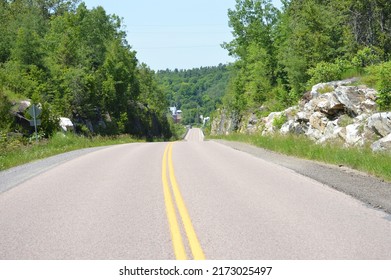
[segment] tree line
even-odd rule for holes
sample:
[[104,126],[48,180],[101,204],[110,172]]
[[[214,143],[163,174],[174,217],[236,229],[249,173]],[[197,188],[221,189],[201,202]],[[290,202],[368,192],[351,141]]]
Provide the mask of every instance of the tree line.
[[386,0],[282,0],[282,10],[275,8],[269,0],[236,0],[236,7],[228,11],[229,22],[234,39],[222,45],[237,60],[234,65],[233,76],[230,80],[228,92],[224,98],[224,106],[239,112],[257,109],[266,113],[283,109],[293,104],[314,84],[362,74],[365,69],[375,72],[379,75],[381,94],[380,100],[385,104],[384,109],[391,106],[391,76],[384,71],[391,68],[388,64],[391,52],[391,2]]
[[170,69],[157,71],[157,78],[163,89],[166,92],[170,106],[174,107],[174,106],[183,111],[182,122],[186,124],[200,124],[200,115],[207,117],[221,105],[223,97],[226,91],[230,75],[229,70],[229,66],[221,64],[213,67],[204,67],[185,70],[168,70]]
[[89,10],[84,3],[77,0],[0,0],[0,119],[0,130],[5,131],[16,131],[27,133],[6,113],[13,110],[15,100],[31,99],[33,103],[39,103],[43,107],[41,133],[49,136],[56,131],[59,116],[71,118],[76,124],[79,132],[87,134],[95,133],[109,135],[127,133],[138,136],[171,138],[172,134],[167,113],[168,104],[165,93],[158,84],[154,72],[147,66],[138,62],[135,52],[126,40],[126,35],[119,17],[107,14],[101,6]]

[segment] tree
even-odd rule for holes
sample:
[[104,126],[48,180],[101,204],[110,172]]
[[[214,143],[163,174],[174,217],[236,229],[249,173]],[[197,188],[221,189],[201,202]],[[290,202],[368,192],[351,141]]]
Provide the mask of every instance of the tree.
[[[277,83],[276,70],[277,65],[275,57],[276,51],[274,44],[273,30],[277,22],[279,14],[278,10],[272,6],[271,1],[265,0],[237,0],[236,9],[228,11],[229,23],[233,30],[234,40],[229,43],[225,43],[224,47],[228,50],[230,54],[238,58],[237,66],[240,70],[236,72],[235,82],[236,86],[231,88],[233,94],[239,96],[234,99],[240,102],[235,105],[254,107],[254,108],[260,105],[270,98],[270,88]],[[244,91],[239,85],[243,85]]]

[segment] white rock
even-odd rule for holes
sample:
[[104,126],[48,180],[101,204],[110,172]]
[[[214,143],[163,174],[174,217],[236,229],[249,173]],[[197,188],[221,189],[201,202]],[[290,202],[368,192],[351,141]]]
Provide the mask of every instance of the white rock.
[[365,98],[369,100],[376,101],[377,99],[378,93],[375,89],[369,88],[365,88],[367,89],[364,89]]
[[357,87],[349,86],[338,86],[340,87],[336,88],[335,93],[338,99],[343,105],[348,114],[352,116],[356,116],[361,113],[360,105],[365,99],[365,95],[360,91],[359,91]]
[[375,142],[371,145],[371,149],[375,152],[390,150],[391,150],[391,132],[390,134]]
[[289,121],[283,124],[280,130],[280,133],[285,135],[286,134],[290,133],[294,124],[294,121],[293,120],[289,120]]
[[317,140],[321,139],[323,135],[319,130],[314,128],[311,126],[310,126],[305,134],[307,136],[313,140]]
[[346,138],[345,140],[348,145],[363,145],[364,142],[362,137],[362,133],[360,130],[360,124],[351,124],[346,127]]
[[31,106],[31,102],[28,100],[22,100],[24,101],[20,101],[18,108],[19,113],[20,112],[24,112],[27,108]]
[[296,114],[295,120],[299,122],[309,122],[309,121],[311,114],[308,112],[301,111]]
[[318,92],[327,87],[333,88],[337,88],[339,86],[343,86],[348,85],[358,80],[355,78],[351,78],[353,79],[348,79],[340,81],[334,81],[325,83],[321,83],[313,86],[310,93],[312,98],[316,98],[320,96],[322,94]]
[[277,129],[274,125],[274,120],[277,118],[279,118],[285,113],[281,112],[273,112],[269,114],[268,117],[264,118],[265,128],[262,133],[264,135],[268,134],[272,134],[277,131]]
[[374,112],[375,111],[377,107],[377,103],[374,101],[370,99],[367,99],[361,103],[361,106],[362,110],[368,113],[370,112]]
[[70,130],[73,130],[74,128],[74,126],[72,122],[69,118],[61,117],[60,116],[60,120],[59,124],[63,131],[66,132]]
[[376,113],[369,117],[368,120],[367,126],[380,136],[384,137],[391,133],[391,112],[383,112],[381,113]]
[[339,127],[337,123],[338,121],[337,119],[336,121],[328,122],[326,126],[326,128],[324,132],[324,136],[323,136],[325,139],[326,140],[338,138],[338,135],[341,129],[341,127]]
[[325,129],[329,120],[328,119],[325,115],[320,112],[314,112],[310,117],[310,118],[309,122],[312,127],[322,132],[324,132]]

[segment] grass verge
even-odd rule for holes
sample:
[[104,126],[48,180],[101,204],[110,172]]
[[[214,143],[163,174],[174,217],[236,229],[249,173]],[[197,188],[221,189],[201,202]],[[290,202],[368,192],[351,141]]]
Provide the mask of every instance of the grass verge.
[[65,135],[61,133],[58,133],[48,140],[42,141],[37,144],[21,145],[5,149],[0,149],[0,171],[19,165],[63,153],[75,150],[86,148],[104,146],[137,142],[141,141],[126,135],[114,137],[105,137],[99,136],[91,138],[82,137],[71,134]]
[[228,136],[208,137],[212,139],[222,139],[230,141],[236,141],[250,144],[287,155],[338,165],[342,165],[370,174],[385,180],[391,182],[391,154],[383,153],[373,153],[369,147],[361,148],[344,148],[339,145],[330,143],[320,145],[307,138],[298,136],[283,136],[281,135],[271,136],[233,134]]

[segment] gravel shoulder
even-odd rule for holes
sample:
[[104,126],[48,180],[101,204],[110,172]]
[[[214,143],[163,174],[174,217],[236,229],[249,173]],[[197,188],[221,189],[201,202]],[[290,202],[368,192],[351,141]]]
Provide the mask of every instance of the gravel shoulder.
[[107,146],[103,147],[89,148],[78,150],[73,151],[53,156],[48,158],[25,164],[2,171],[0,171],[0,194],[15,187],[31,178],[43,173],[59,165],[68,161],[92,152],[107,148]]
[[263,159],[288,168],[302,175],[306,176],[353,197],[363,202],[369,206],[386,212],[391,214],[391,183],[386,182],[370,175],[342,166],[342,167],[293,157],[284,155],[248,144],[244,143],[221,140],[211,140],[216,142]]

